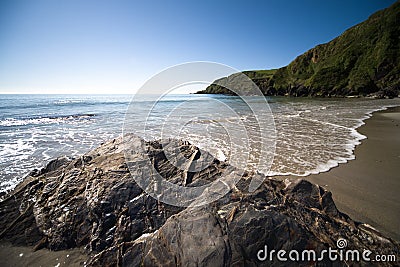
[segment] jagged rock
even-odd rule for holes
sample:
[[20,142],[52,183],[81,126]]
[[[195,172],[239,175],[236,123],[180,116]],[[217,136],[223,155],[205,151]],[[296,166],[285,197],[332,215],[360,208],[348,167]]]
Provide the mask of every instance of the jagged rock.
[[214,213],[206,208],[200,209],[187,209],[180,213],[169,218],[168,222],[162,227],[150,238],[143,251],[143,263],[147,266],[189,266],[193,265],[202,266],[229,266],[231,252],[228,239],[226,222]]
[[[19,245],[29,245],[39,249],[44,247],[54,250],[83,247],[92,257],[88,265],[97,266],[121,265],[126,266],[193,266],[221,266],[298,265],[309,266],[310,261],[280,262],[275,257],[273,261],[259,261],[256,254],[266,246],[270,249],[298,250],[311,249],[319,252],[330,247],[335,249],[337,240],[342,237],[348,241],[348,249],[370,250],[375,253],[399,255],[400,245],[366,225],[354,221],[335,207],[331,193],[320,187],[304,180],[289,183],[269,178],[254,192],[249,192],[248,187],[252,178],[264,179],[263,174],[243,172],[238,182],[221,198],[205,206],[184,208],[167,205],[154,199],[141,189],[134,179],[149,179],[149,174],[144,163],[148,159],[162,177],[172,183],[190,187],[207,184],[219,178],[224,171],[242,173],[187,142],[172,140],[146,142],[132,134],[123,138],[114,139],[81,157],[74,159],[63,157],[52,161],[43,169],[30,175],[6,198],[0,204],[0,239]],[[208,161],[208,166],[192,173],[190,166],[182,169],[173,165],[185,158],[192,164],[197,159]],[[167,158],[164,149],[171,146],[176,147],[184,158],[174,157]],[[334,262],[324,259],[319,265],[347,265],[339,261]],[[125,157],[124,151],[129,151],[129,156]],[[361,266],[373,263],[361,262]],[[396,261],[385,265],[400,263]]]
[[392,98],[398,97],[400,90],[400,85],[395,85],[397,86],[392,86],[385,88],[384,89],[379,91],[375,93],[370,95],[370,97],[381,99],[387,98],[391,99]]

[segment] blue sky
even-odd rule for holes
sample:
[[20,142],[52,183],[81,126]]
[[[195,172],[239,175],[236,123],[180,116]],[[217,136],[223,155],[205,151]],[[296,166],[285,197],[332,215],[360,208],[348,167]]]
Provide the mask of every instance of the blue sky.
[[0,93],[129,93],[138,88],[151,76],[170,66],[191,61],[210,61],[222,63],[241,70],[277,68],[286,65],[298,55],[318,44],[326,42],[341,34],[344,30],[366,19],[376,11],[389,6],[395,1],[373,0],[358,1],[352,0],[319,1],[315,0],[289,1],[280,0],[260,1],[210,1],[206,0],[168,1],[108,1],[71,0],[67,1],[49,0],[0,0]]

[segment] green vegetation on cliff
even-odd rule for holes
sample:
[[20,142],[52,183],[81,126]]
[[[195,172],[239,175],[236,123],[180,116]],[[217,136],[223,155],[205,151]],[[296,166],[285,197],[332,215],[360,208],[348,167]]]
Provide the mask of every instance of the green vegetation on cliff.
[[[287,66],[276,70],[247,71],[243,72],[256,83],[265,95],[319,96],[367,95],[373,93],[383,96],[397,96],[400,88],[400,2],[398,1],[388,8],[377,12],[371,16],[365,21],[347,30],[340,36],[325,44],[318,45],[298,57]],[[219,85],[213,84],[200,93],[221,93],[230,94],[229,90]],[[226,88],[230,87],[231,82],[235,82],[235,74],[215,81],[223,81]]]
[[[206,90],[197,93],[214,94],[225,94],[229,95],[234,94],[231,90],[227,89],[227,88],[239,90],[243,94],[247,94],[251,89],[251,85],[248,84],[248,80],[243,79],[244,76],[236,73],[226,77],[224,77],[217,80],[212,84],[206,88]],[[268,87],[271,80],[273,76],[277,70],[273,69],[274,70],[265,70],[243,71],[242,73],[249,77],[256,85],[260,88]]]

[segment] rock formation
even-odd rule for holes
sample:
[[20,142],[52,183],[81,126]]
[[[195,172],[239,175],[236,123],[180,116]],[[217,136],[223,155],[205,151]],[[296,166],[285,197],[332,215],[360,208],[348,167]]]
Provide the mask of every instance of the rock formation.
[[[193,186],[214,181],[230,166],[214,158],[205,170],[190,174],[172,165],[162,149],[173,141],[145,141],[133,135],[123,138],[115,139],[76,159],[61,157],[50,162],[41,170],[35,170],[9,195],[0,202],[0,239],[18,245],[32,246],[36,249],[47,248],[54,250],[83,247],[91,257],[88,266],[236,266],[325,265],[346,266],[354,263],[337,260],[333,262],[326,257],[322,262],[315,261],[281,262],[275,257],[271,260],[261,261],[257,258],[258,252],[267,246],[269,250],[314,250],[318,252],[329,248],[337,249],[337,240],[343,237],[347,242],[347,250],[372,251],[371,258],[376,254],[394,255],[398,258],[400,250],[399,244],[366,225],[355,221],[337,210],[330,193],[323,188],[301,179],[292,183],[268,178],[255,192],[248,192],[248,186],[252,177],[262,174],[244,172],[238,183],[222,198],[204,206],[183,208],[167,205],[151,197],[138,186],[134,179],[136,175],[143,175],[140,163],[148,157],[159,173],[170,182],[186,186]],[[204,158],[211,156],[184,141],[173,142],[187,159],[192,158],[193,153],[202,153]],[[127,164],[124,154],[125,149],[131,149],[132,156]],[[399,260],[383,264],[390,266],[400,264]],[[137,168],[128,169],[128,164],[137,164]],[[369,265],[375,262],[362,262],[356,264]]]

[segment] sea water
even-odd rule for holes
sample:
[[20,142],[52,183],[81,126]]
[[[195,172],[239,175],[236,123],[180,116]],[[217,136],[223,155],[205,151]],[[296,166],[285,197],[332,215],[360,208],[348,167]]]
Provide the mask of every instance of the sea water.
[[[104,142],[121,135],[123,130],[132,132],[147,139],[170,138],[183,138],[208,151],[221,160],[229,161],[232,156],[232,139],[229,132],[220,125],[237,125],[238,120],[248,122],[246,137],[252,146],[243,148],[243,153],[248,152],[252,155],[259,147],[258,121],[252,121],[252,112],[239,97],[218,95],[168,95],[155,103],[150,97],[134,97],[135,112],[129,109],[132,95],[0,95],[0,192],[10,190],[33,169],[44,167],[47,161],[53,158],[64,155],[75,157],[87,152]],[[264,142],[271,142],[275,149],[268,150],[265,155],[269,160],[272,152],[273,160],[262,168],[263,158],[254,159],[260,166],[259,171],[269,175],[289,175],[302,176],[327,171],[331,168],[354,158],[354,149],[365,137],[356,131],[374,111],[400,105],[400,99],[383,100],[363,99],[327,99],[268,97],[269,108],[262,112],[272,111],[274,129]],[[191,112],[176,112],[182,104],[190,102]],[[221,105],[227,105],[234,111],[224,115],[218,111]],[[255,103],[264,103],[258,96],[246,100]],[[201,112],[201,117],[196,113]]]

